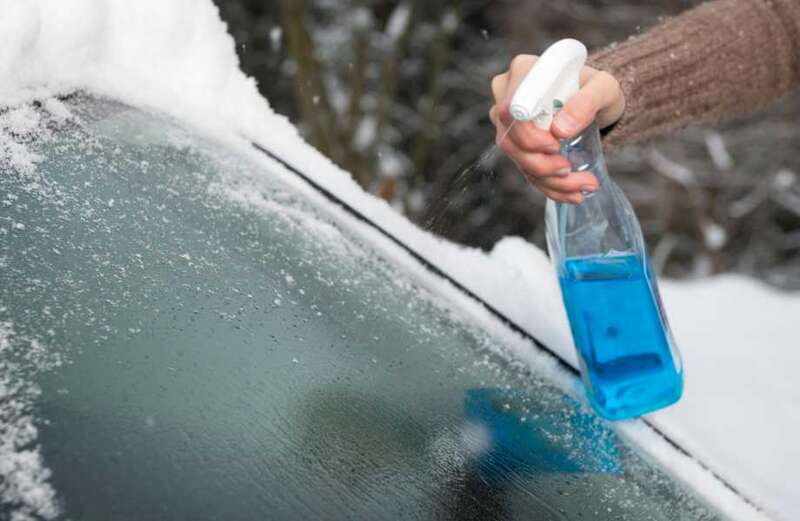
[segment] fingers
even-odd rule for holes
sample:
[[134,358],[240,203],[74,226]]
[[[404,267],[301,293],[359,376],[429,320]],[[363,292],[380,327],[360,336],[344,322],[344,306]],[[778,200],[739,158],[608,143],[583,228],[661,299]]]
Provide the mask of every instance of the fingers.
[[510,105],[511,99],[525,76],[537,61],[538,57],[534,55],[518,55],[512,60],[508,70],[502,98],[496,101],[498,108],[498,114],[500,119],[507,127],[511,123],[513,119],[510,113]]
[[591,172],[572,172],[569,160],[558,154],[532,153],[521,150],[513,140],[505,139],[498,144],[499,148],[515,163],[522,174],[533,184],[548,197],[558,202],[580,203],[583,199],[583,192],[596,192],[599,188],[599,183]]
[[489,112],[489,118],[496,128],[497,132],[496,143],[499,147],[501,141],[510,140],[522,151],[534,153],[535,152],[553,154],[559,153],[560,149],[560,144],[550,132],[537,128],[532,123],[523,121],[513,122],[513,126],[506,125],[500,118],[498,105],[493,105]]
[[[496,140],[499,148],[516,164],[518,168],[532,183],[549,197],[557,201],[568,202],[581,202],[580,192],[596,191],[597,181],[590,172],[571,172],[571,166],[568,160],[556,152],[533,152],[519,145],[518,141],[505,135],[505,127],[498,119],[496,106],[490,112],[490,116],[497,124]],[[542,131],[544,135],[549,134]]]
[[580,204],[584,198],[582,194],[578,192],[572,193],[565,193],[552,190],[545,187],[542,187],[536,186],[546,197],[555,201],[563,203]]
[[531,153],[521,150],[512,140],[506,139],[498,145],[512,160],[525,177],[549,198],[559,202],[580,203],[583,199],[582,192],[593,192],[599,190],[599,183],[591,172],[571,172],[570,163],[566,158],[557,154]]
[[565,176],[561,177],[550,177],[535,179],[528,178],[544,195],[553,200],[559,202],[578,204],[582,202],[586,193],[591,193],[599,190],[599,186],[598,182],[590,172],[572,172]]
[[489,116],[490,120],[495,127],[496,131],[495,143],[498,147],[502,149],[500,146],[502,142],[508,133],[507,128],[499,119],[498,113],[498,109],[497,105],[493,105],[489,112]]
[[540,179],[552,177],[562,177],[568,175],[571,169],[568,161],[560,155],[554,154],[528,153],[522,153],[516,155],[512,158],[523,174],[538,181]]
[[557,154],[560,150],[560,144],[553,135],[549,132],[536,127],[533,123],[525,121],[517,121],[511,128],[508,137],[522,150],[528,152],[536,152],[552,154]]
[[599,184],[594,175],[590,172],[585,171],[583,172],[572,172],[564,176],[559,177],[555,176],[541,179],[537,182],[537,186],[558,192],[568,194],[572,194],[584,192],[596,192],[599,188]]
[[589,69],[587,81],[578,93],[573,96],[556,116],[551,127],[551,131],[556,137],[561,139],[575,137],[597,118],[600,127],[606,126],[619,119],[624,109],[624,98],[620,85],[612,75],[604,71],[596,71]]
[[514,140],[508,138],[500,140],[501,136],[499,130],[496,139],[497,139],[499,148],[512,159],[512,160],[527,177],[538,178],[552,176],[562,176],[568,174],[570,170],[570,164],[568,160],[559,154],[552,153],[530,152],[521,148]]
[[505,98],[505,94],[508,81],[509,73],[504,73],[496,76],[492,79],[491,84],[491,89],[495,104],[499,103]]

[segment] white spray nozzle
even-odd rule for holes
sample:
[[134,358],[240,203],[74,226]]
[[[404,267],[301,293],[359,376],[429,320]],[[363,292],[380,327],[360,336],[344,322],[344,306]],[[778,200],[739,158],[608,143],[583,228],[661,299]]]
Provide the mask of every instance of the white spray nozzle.
[[581,70],[585,63],[587,56],[586,46],[574,39],[562,39],[549,47],[539,58],[518,87],[511,101],[510,112],[515,120],[532,121],[538,127],[548,131],[554,115],[580,88],[579,79]]

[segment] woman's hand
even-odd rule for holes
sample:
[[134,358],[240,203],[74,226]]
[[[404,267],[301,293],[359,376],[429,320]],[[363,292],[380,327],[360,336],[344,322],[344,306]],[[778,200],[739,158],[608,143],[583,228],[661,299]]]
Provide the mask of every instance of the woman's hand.
[[578,135],[595,119],[601,128],[610,125],[620,118],[625,106],[624,97],[619,83],[611,74],[588,67],[582,69],[580,77],[581,88],[555,116],[549,132],[536,127],[530,122],[517,122],[506,136],[507,130],[513,120],[509,110],[511,99],[520,83],[537,59],[535,55],[518,55],[512,61],[508,71],[493,78],[491,85],[494,102],[489,114],[492,122],[495,126],[497,144],[515,163],[523,174],[549,198],[561,202],[580,203],[582,199],[581,192],[592,192],[598,189],[597,179],[589,172],[571,172],[569,162],[559,154],[559,139],[570,138]]

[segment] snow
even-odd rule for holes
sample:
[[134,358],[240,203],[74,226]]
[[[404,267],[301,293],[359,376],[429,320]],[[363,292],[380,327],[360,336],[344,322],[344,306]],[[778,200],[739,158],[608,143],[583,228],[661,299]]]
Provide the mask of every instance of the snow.
[[443,15],[441,25],[445,33],[449,35],[454,33],[458,27],[459,21],[458,17],[453,10],[449,10]]
[[[271,114],[267,102],[258,93],[255,81],[244,76],[239,69],[233,41],[212,2],[192,0],[142,0],[134,2],[119,0],[76,0],[67,2],[0,0],[0,99],[5,106],[14,106],[35,98],[47,99],[55,94],[85,89],[98,94],[125,100],[142,107],[157,108],[184,119],[223,131],[252,133],[264,128],[264,115]],[[287,134],[297,133],[288,122],[272,121]]]
[[734,163],[733,159],[728,151],[722,136],[719,132],[710,132],[705,133],[705,143],[710,156],[717,169],[721,171],[725,171],[729,170],[733,167]]
[[[0,509],[13,508],[12,518],[16,521],[33,521],[37,519],[54,519],[60,511],[55,491],[49,482],[50,472],[44,463],[39,447],[36,443],[38,432],[35,419],[31,411],[34,402],[41,392],[38,387],[32,384],[20,375],[48,370],[60,364],[61,360],[35,339],[17,335],[11,321],[0,321]],[[6,311],[0,305],[0,312]]]
[[362,118],[357,128],[353,138],[353,146],[355,150],[362,152],[366,151],[375,140],[377,127],[377,122],[375,118],[370,116]]
[[391,42],[394,43],[400,38],[405,31],[410,21],[411,7],[408,2],[404,2],[397,5],[389,17],[386,28],[386,35]]
[[649,154],[649,158],[654,168],[663,175],[684,186],[691,186],[698,183],[693,172],[685,166],[670,159],[653,147]]
[[372,26],[374,21],[372,15],[372,11],[362,6],[359,6],[354,8],[350,16],[350,22],[355,29],[362,31],[368,30]]
[[[575,356],[557,283],[545,253],[518,238],[503,239],[489,254],[451,244],[413,226],[387,204],[363,192],[347,174],[302,141],[292,123],[273,112],[257,90],[255,82],[240,71],[233,43],[211,0],[105,0],[74,0],[70,2],[0,0],[0,107],[12,108],[1,115],[0,128],[20,129],[37,124],[22,104],[40,98],[53,118],[69,119],[69,112],[53,96],[82,89],[144,108],[162,111],[227,142],[260,161],[272,162],[248,148],[249,140],[275,152],[475,292],[575,365]],[[795,475],[800,465],[800,408],[800,388],[794,376],[800,357],[796,344],[793,319],[800,313],[800,295],[776,291],[749,279],[730,275],[689,282],[662,281],[662,292],[686,366],[686,392],[680,404],[650,416],[652,421],[695,455],[704,465],[724,477],[764,510],[757,511],[715,480],[697,461],[679,454],[640,420],[616,424],[618,430],[734,519],[800,519],[800,494]],[[341,209],[329,209],[381,251],[386,253],[494,332],[522,360],[567,386],[576,384],[550,358],[494,320],[485,309],[436,276],[429,273],[373,229],[350,220]],[[9,461],[19,462],[18,487],[4,490],[25,507],[19,512],[54,517],[57,507],[38,450],[12,442],[0,448],[0,477],[5,479]],[[0,131],[0,161],[22,165],[33,175],[37,158],[23,147],[15,149]],[[683,184],[694,183],[692,172],[653,151],[655,166]],[[22,401],[23,407],[10,425],[5,418],[1,427],[20,425],[21,433],[35,433],[35,426]],[[323,205],[323,197],[287,171],[284,179]],[[221,188],[249,204],[263,204],[243,186]],[[14,337],[12,325],[3,330],[0,346]],[[710,143],[723,167],[727,161],[713,138]],[[794,182],[794,176],[782,176],[781,182]],[[710,243],[720,242],[712,231]],[[326,224],[313,222],[321,230]]]
[[711,251],[716,251],[722,248],[727,243],[727,233],[723,227],[712,221],[708,220],[703,223],[701,227],[703,234],[705,244]]
[[696,282],[673,282],[665,285],[663,292],[674,327],[677,340],[681,346],[687,372],[685,397],[678,406],[655,414],[652,419],[671,436],[704,461],[715,462],[720,474],[736,476],[736,484],[755,498],[764,498],[765,507],[773,503],[786,519],[797,519],[800,514],[796,469],[800,468],[800,408],[800,387],[793,375],[800,366],[800,352],[797,348],[797,329],[793,319],[800,316],[800,297],[796,294],[779,292],[746,278],[727,275]]
[[[388,147],[381,147],[378,156],[378,160],[377,173],[383,177],[400,177],[406,172],[410,165],[410,161],[406,157],[395,150]],[[415,197],[413,193],[411,197]]]
[[797,177],[795,173],[790,170],[786,169],[780,169],[776,174],[774,180],[773,185],[776,190],[786,190],[790,188],[795,184]]
[[270,45],[272,52],[279,52],[281,48],[282,44],[283,32],[282,28],[278,26],[275,26],[270,29],[269,33],[269,37]]
[[26,146],[13,139],[12,135],[23,135],[39,129],[41,117],[31,106],[23,106],[0,114],[0,167],[7,168],[12,168],[29,176],[33,176],[35,169],[35,164],[39,159],[37,155],[29,150]]

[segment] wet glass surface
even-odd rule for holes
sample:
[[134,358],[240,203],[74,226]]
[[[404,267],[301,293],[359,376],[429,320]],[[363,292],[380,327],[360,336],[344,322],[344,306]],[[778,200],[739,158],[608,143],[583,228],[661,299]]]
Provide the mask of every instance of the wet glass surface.
[[[0,411],[0,432],[8,454],[18,455],[35,446],[42,459],[37,496],[3,487],[15,477],[0,468],[1,519],[62,517],[75,520],[224,519],[364,519],[709,520],[721,517],[631,450],[584,406],[568,398],[542,376],[509,362],[499,341],[342,228],[272,173],[279,168],[266,160],[250,160],[218,143],[198,137],[165,118],[104,101],[78,97],[68,105],[73,115],[64,123],[43,118],[35,127],[12,137],[38,155],[32,170],[10,161],[0,165],[0,327],[0,351],[6,370],[27,394],[0,391],[0,401],[22,403],[37,431],[33,438],[9,438],[20,422]],[[34,344],[59,363],[33,363],[26,354]],[[50,486],[58,514],[37,507]]]

